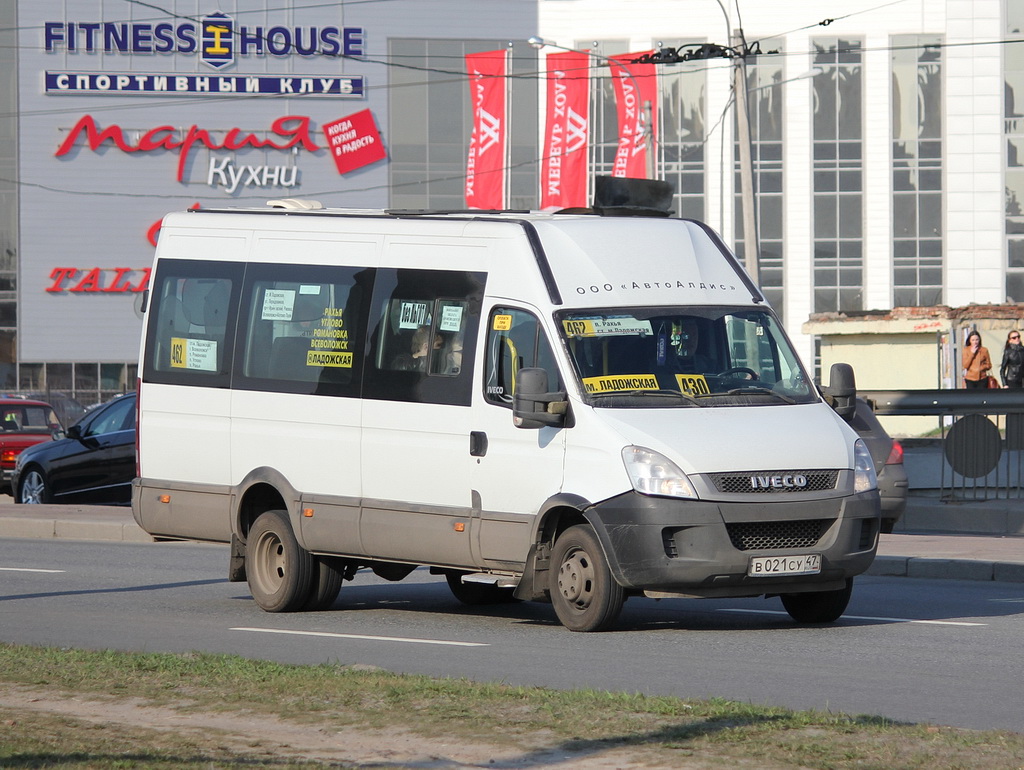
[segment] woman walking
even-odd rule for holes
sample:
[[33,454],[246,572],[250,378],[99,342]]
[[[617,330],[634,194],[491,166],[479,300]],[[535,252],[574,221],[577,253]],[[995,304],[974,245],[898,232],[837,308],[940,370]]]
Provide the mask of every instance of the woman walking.
[[968,344],[963,355],[965,388],[970,389],[988,387],[988,373],[992,366],[989,351],[981,343],[981,334],[975,330],[968,335]]
[[1004,348],[1000,372],[1000,377],[1005,388],[1021,388],[1024,377],[1024,348],[1021,344],[1021,332],[1015,329],[1009,332]]

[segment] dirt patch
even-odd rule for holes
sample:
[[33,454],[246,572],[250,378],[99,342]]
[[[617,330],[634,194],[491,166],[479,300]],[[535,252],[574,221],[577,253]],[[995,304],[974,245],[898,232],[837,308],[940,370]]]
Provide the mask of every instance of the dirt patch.
[[303,724],[245,712],[193,711],[186,702],[175,706],[154,706],[133,698],[85,698],[74,694],[59,698],[51,692],[9,685],[0,695],[0,708],[21,712],[31,711],[71,718],[95,725],[113,724],[205,738],[214,737],[218,745],[242,754],[281,761],[312,761],[357,766],[379,766],[414,769],[509,768],[567,768],[583,766],[597,770],[649,770],[653,768],[690,768],[723,767],[719,762],[680,761],[680,757],[660,762],[654,753],[633,747],[613,746],[603,749],[570,752],[551,745],[509,747],[442,736],[428,737],[398,728],[385,730]]

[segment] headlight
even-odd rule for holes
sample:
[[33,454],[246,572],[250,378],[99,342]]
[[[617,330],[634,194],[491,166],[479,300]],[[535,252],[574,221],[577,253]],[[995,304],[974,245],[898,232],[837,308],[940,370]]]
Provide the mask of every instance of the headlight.
[[855,467],[854,490],[857,494],[877,488],[877,478],[872,459],[866,445],[862,439],[857,439],[854,445]]
[[622,458],[634,490],[642,494],[696,499],[697,495],[689,479],[673,462],[658,452],[635,446],[627,446],[622,451]]

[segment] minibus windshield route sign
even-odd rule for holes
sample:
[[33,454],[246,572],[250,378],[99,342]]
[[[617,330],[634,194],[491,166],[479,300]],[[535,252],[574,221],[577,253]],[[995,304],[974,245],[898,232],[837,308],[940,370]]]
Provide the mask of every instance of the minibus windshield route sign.
[[647,321],[642,321],[629,317],[614,317],[610,318],[572,319],[563,321],[563,327],[567,336],[574,337],[588,337],[614,335],[648,335],[652,333],[651,323]]
[[704,375],[698,374],[676,374],[675,377],[679,387],[682,392],[692,395],[709,395],[711,391]]
[[644,390],[660,390],[656,375],[650,374],[631,374],[629,375],[620,375],[583,378],[582,382],[588,393],[599,393]]

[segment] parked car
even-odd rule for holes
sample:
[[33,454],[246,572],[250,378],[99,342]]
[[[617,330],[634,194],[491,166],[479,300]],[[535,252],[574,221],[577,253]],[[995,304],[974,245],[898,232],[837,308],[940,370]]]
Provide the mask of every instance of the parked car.
[[909,484],[908,479],[903,463],[903,448],[899,441],[890,437],[875,415],[870,403],[858,397],[856,411],[851,425],[864,440],[872,457],[878,479],[878,486],[881,498],[881,532],[891,533],[895,524],[902,515],[906,507]]
[[23,393],[23,397],[45,402],[51,405],[59,418],[61,426],[65,429],[75,422],[86,412],[86,408],[76,399],[63,393],[57,392],[47,393]]
[[0,398],[0,492],[10,494],[13,474],[17,457],[27,448],[40,443],[53,441],[55,432],[61,432],[61,425],[54,410],[48,403],[20,398]]
[[78,400],[64,393],[52,391],[44,392],[29,392],[13,391],[15,392],[0,393],[0,399],[17,399],[41,402],[45,403],[52,407],[58,418],[62,429],[65,429],[75,422],[85,413],[86,409]]
[[135,474],[135,440],[136,394],[130,393],[115,398],[89,411],[68,428],[66,437],[27,449],[18,458],[13,474],[12,485],[16,502],[28,504],[50,503],[131,504],[131,484]]

